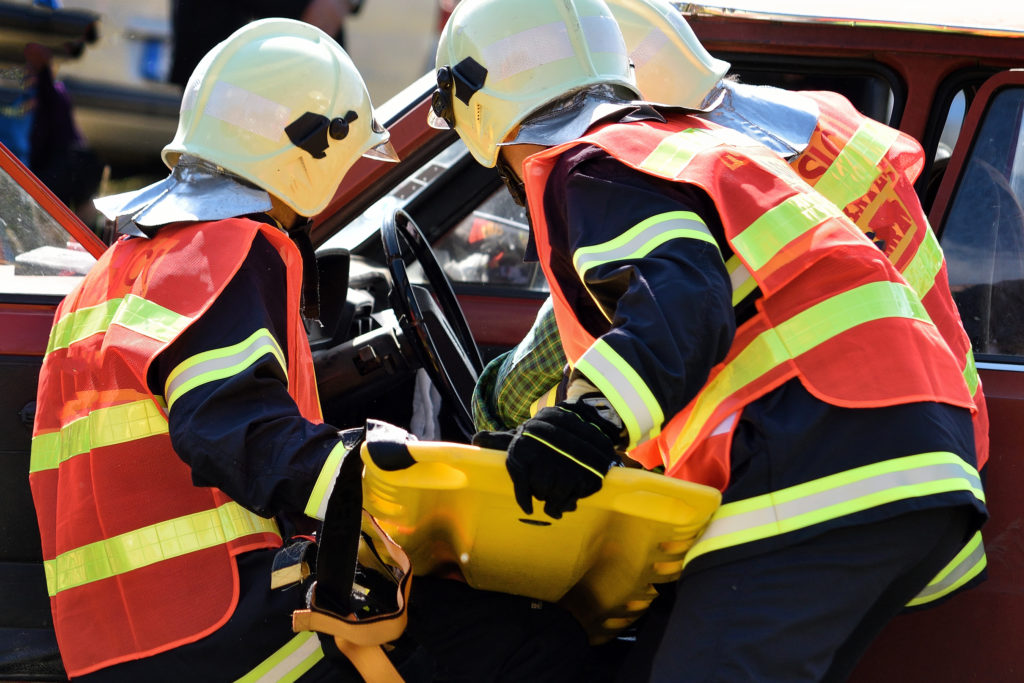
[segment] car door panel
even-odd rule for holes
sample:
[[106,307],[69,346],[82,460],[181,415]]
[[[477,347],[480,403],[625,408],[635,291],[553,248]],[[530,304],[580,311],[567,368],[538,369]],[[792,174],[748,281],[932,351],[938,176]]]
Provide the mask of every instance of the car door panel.
[[983,472],[990,519],[982,530],[988,559],[986,581],[932,609],[899,617],[890,623],[859,665],[854,678],[858,681],[904,679],[938,681],[1013,681],[1021,675],[1020,644],[1024,638],[1024,498],[1019,494],[1024,480],[1024,460],[1019,455],[1024,435],[1024,336],[1018,329],[1018,319],[1024,315],[1024,303],[1017,298],[1018,278],[1024,283],[1024,223],[1019,205],[1024,188],[1024,157],[1021,146],[1024,111],[1024,71],[1006,71],[986,81],[971,105],[929,218],[940,237],[949,269],[951,288],[972,342],[989,412],[990,459]]

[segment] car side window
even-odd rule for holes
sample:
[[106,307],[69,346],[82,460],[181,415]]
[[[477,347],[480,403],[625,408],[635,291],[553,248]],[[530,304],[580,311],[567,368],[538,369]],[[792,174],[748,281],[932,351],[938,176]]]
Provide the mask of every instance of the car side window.
[[529,239],[529,226],[524,209],[515,203],[503,185],[433,245],[438,262],[452,281],[457,282],[506,286],[537,291],[547,291],[547,284],[537,261],[523,262]]
[[1021,123],[1024,110],[1024,87],[1002,89],[992,100],[986,112],[969,155],[942,233],[942,244],[948,266],[950,286],[976,353],[1024,357],[1024,130]]
[[9,175],[0,172],[0,293],[29,294],[67,294],[95,262],[94,258],[69,236],[68,231]]

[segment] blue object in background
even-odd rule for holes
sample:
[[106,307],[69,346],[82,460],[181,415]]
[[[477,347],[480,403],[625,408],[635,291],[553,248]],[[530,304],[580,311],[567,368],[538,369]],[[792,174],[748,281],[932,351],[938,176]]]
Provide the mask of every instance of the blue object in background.
[[23,163],[27,166],[29,162],[30,135],[33,118],[33,109],[30,105],[32,94],[23,90],[11,104],[0,103],[0,142],[5,146]]

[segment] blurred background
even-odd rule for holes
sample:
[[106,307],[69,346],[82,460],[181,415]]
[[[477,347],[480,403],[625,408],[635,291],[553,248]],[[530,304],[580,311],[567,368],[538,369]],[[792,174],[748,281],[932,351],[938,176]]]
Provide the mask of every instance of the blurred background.
[[[159,158],[160,149],[173,137],[182,87],[171,82],[173,44],[172,2],[185,0],[0,0],[0,140],[88,222],[93,221],[90,197],[140,186],[167,174]],[[305,0],[309,3],[350,2],[356,12],[345,17],[338,35],[364,77],[375,105],[379,105],[431,68],[440,23],[456,0]],[[200,16],[188,26],[205,27],[211,11],[226,11],[229,0],[192,0]],[[255,13],[257,3],[238,0],[237,5]]]

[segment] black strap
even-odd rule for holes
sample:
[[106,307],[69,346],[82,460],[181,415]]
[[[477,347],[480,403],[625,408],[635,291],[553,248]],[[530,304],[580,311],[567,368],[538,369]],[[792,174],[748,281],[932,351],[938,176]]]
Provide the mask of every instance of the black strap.
[[309,230],[313,221],[307,222],[288,231],[288,236],[298,247],[302,259],[303,271],[303,279],[302,312],[304,317],[319,323],[320,309],[319,286],[319,276],[314,248],[309,235]]

